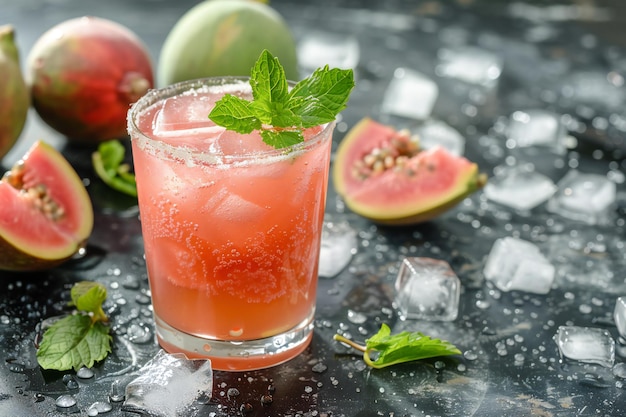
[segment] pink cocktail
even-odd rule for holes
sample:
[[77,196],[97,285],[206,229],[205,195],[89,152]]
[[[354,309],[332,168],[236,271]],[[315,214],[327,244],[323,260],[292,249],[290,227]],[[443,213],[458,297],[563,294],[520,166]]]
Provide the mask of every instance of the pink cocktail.
[[182,83],[149,93],[136,104],[128,115],[146,259],[159,342],[169,352],[184,352],[191,357],[210,357],[216,369],[252,369],[270,366],[286,361],[303,351],[312,337],[321,231],[326,195],[333,123],[306,130],[304,143],[290,148],[277,150],[263,143],[259,134],[241,135],[214,125],[207,117],[217,99],[226,93],[249,97],[250,89],[247,79],[217,78]]

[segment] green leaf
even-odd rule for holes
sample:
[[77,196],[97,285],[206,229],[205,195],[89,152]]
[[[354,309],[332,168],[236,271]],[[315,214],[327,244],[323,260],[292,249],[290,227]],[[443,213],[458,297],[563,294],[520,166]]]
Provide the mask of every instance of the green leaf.
[[262,139],[265,143],[278,149],[286,148],[302,142],[304,137],[300,131],[277,131],[265,130],[261,132]]
[[79,310],[93,314],[95,321],[105,321],[108,319],[102,309],[102,305],[106,299],[107,293],[105,287],[101,284],[89,281],[77,282],[72,288],[71,293],[72,304]]
[[125,154],[125,147],[117,140],[104,141],[98,146],[98,150],[92,154],[92,162],[95,172],[101,180],[112,188],[123,193],[136,197],[137,195],[135,176],[129,172],[129,165],[123,163]]
[[301,117],[303,122],[303,127],[311,127],[330,122],[334,120],[337,114],[344,110],[349,99],[349,94],[354,86],[353,74],[352,70],[331,69],[327,66],[321,69],[317,69],[310,77],[299,82],[290,93],[290,109]]
[[[378,333],[366,340],[366,346],[361,346],[339,335],[335,335],[335,340],[346,343],[355,348],[362,351],[364,360],[368,365],[374,368],[381,368],[401,363],[420,360],[429,358],[461,354],[460,350],[450,342],[439,339],[434,339],[419,332],[409,332],[405,331],[391,336],[391,331],[388,325],[382,324]],[[377,355],[376,359],[372,361],[372,354]]]
[[37,352],[37,360],[43,369],[67,370],[72,369],[77,370],[84,366],[90,368],[97,362],[103,360],[111,351],[111,338],[108,327],[101,322],[92,323],[91,318],[85,315],[70,315],[56,322],[44,333],[40,346]]
[[257,129],[260,129],[262,125],[261,120],[256,116],[252,110],[250,102],[242,98],[227,94],[217,102],[208,117],[218,125],[242,134],[248,134]]
[[279,149],[295,145],[303,141],[302,131],[306,128],[328,123],[334,120],[339,112],[346,107],[354,82],[352,70],[330,69],[326,66],[317,70],[308,78],[301,81],[290,91],[283,67],[278,60],[268,51],[264,49],[251,71],[250,83],[252,90],[253,101],[246,105],[247,100],[239,99],[235,100],[227,95],[218,101],[209,116],[216,124],[245,135],[255,130],[260,130],[264,143]]

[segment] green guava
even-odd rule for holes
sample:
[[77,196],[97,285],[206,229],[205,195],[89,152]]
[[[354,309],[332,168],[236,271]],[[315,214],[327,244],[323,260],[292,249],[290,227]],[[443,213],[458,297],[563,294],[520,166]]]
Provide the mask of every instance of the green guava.
[[289,28],[280,14],[268,5],[256,1],[244,0],[207,0],[188,10],[176,23],[167,36],[160,52],[157,74],[157,84],[162,87],[174,83],[187,80],[215,76],[248,76],[254,64],[263,50],[267,49],[280,61],[285,70],[287,78],[294,81],[298,80],[296,45]]

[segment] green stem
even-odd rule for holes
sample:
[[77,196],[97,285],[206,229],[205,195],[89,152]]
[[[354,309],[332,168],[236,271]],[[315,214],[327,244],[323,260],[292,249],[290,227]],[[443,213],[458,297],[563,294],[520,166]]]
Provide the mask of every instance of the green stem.
[[335,340],[346,344],[353,348],[362,352],[366,352],[366,347],[362,345],[358,344],[347,338],[341,335],[337,334],[335,334],[333,338]]

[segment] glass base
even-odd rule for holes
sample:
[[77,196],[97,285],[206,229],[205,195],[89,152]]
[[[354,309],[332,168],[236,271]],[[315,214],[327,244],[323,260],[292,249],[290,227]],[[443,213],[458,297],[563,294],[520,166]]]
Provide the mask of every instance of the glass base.
[[183,353],[189,358],[211,359],[212,368],[216,370],[236,371],[253,370],[271,367],[285,362],[300,354],[309,344],[313,334],[313,314],[295,327],[281,334],[261,339],[237,341],[231,341],[205,338],[182,332],[172,327],[164,321],[154,314],[158,342],[164,350],[170,353]]

